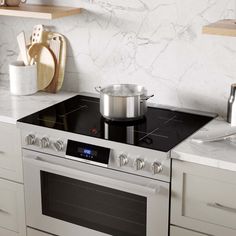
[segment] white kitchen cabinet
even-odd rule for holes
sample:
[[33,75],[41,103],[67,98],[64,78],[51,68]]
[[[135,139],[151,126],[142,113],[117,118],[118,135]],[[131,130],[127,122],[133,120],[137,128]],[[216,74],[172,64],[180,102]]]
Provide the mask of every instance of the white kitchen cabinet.
[[16,235],[21,236],[26,236],[25,218],[24,195],[23,185],[2,179],[0,179],[0,236],[14,236]]
[[174,226],[171,226],[170,229],[170,236],[207,236],[207,235],[199,233],[189,230]]
[[0,236],[19,236],[19,234],[13,231],[7,230],[3,228],[0,228]]
[[172,182],[171,205],[171,224],[179,226],[208,234],[218,236],[226,235],[229,236],[236,236],[236,172],[229,171],[181,161],[173,160],[172,171]]
[[22,166],[21,147],[21,143],[20,132],[14,124],[10,124],[2,122],[0,122],[0,178],[3,178],[18,182],[23,182]]
[[49,234],[36,230],[29,228],[27,228],[27,236],[51,236],[53,235]]

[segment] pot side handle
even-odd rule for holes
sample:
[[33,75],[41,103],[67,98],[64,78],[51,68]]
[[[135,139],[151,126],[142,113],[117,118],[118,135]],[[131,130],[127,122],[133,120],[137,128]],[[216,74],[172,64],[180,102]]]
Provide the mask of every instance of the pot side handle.
[[148,96],[146,96],[140,99],[144,101],[145,99],[147,101],[148,100],[153,97],[154,97],[154,94]]
[[101,86],[96,86],[95,88],[94,86],[95,91],[99,93],[101,92]]

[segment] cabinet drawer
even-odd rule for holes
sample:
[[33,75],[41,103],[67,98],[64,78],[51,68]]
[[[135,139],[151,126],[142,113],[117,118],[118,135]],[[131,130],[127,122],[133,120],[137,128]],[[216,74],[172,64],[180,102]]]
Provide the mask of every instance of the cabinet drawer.
[[29,228],[27,228],[27,236],[51,236],[53,235],[49,234],[36,230]]
[[0,122],[0,177],[19,182],[23,182],[22,171],[22,164],[21,149],[21,145],[20,132],[14,124],[11,124]]
[[19,234],[15,232],[9,230],[3,229],[5,228],[0,228],[0,236],[19,236]]
[[0,179],[0,228],[2,228],[13,231],[17,233],[19,233],[19,235],[25,235],[25,221],[24,200],[23,185]]
[[172,203],[171,207],[172,211],[171,218],[171,223],[177,225],[210,234],[222,236],[223,235],[231,236],[236,235],[236,172],[232,172],[190,163],[177,161],[173,161],[172,192]]
[[171,226],[170,229],[170,236],[207,236],[207,235],[199,233],[189,230],[181,228],[175,226]]

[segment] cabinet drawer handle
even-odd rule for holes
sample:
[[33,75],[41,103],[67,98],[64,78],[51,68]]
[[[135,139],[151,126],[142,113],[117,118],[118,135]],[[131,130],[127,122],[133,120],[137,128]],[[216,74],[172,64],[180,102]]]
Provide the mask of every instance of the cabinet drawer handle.
[[219,209],[231,212],[236,213],[236,208],[233,208],[226,206],[223,205],[215,202],[216,203],[207,203],[207,207],[208,206]]
[[0,209],[0,213],[6,214],[10,214],[10,213],[2,209]]
[[0,154],[5,154],[5,152],[0,150]]

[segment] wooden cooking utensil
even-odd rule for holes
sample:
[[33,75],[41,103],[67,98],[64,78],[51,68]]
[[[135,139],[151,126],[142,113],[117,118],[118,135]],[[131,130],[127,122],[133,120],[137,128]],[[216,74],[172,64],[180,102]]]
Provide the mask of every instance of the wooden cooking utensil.
[[40,25],[35,25],[33,28],[33,29],[31,37],[31,44],[38,43],[42,43],[43,37],[44,26],[39,24]]
[[17,37],[18,47],[19,45],[21,57],[23,61],[26,66],[29,65],[28,52],[27,54],[26,44],[25,33],[22,31]]
[[59,62],[60,66],[58,80],[57,88],[57,92],[61,89],[64,79],[65,72],[66,60],[67,48],[66,39],[63,35],[55,33],[54,32],[54,36],[59,36],[61,41],[61,45],[60,60]]
[[37,64],[38,76],[38,90],[42,90],[46,88],[49,85],[53,78],[55,73],[55,61],[53,56],[49,49],[47,47],[40,43],[35,43],[30,47],[28,52],[31,58],[33,58]]
[[60,58],[61,44],[61,40],[59,36],[55,36],[50,40],[49,45],[50,50],[53,52],[56,66],[55,73],[53,78],[51,82],[47,88],[44,90],[47,92],[56,93],[57,91],[58,81],[60,66]]
[[60,39],[60,51],[59,62],[58,69],[59,67],[58,75],[56,92],[57,92],[61,89],[64,79],[65,69],[66,61],[66,57],[67,49],[66,40],[64,36],[58,33],[44,31],[44,36],[42,37],[46,40],[42,40],[48,45],[50,45],[50,40],[54,39],[52,38],[56,38]]

